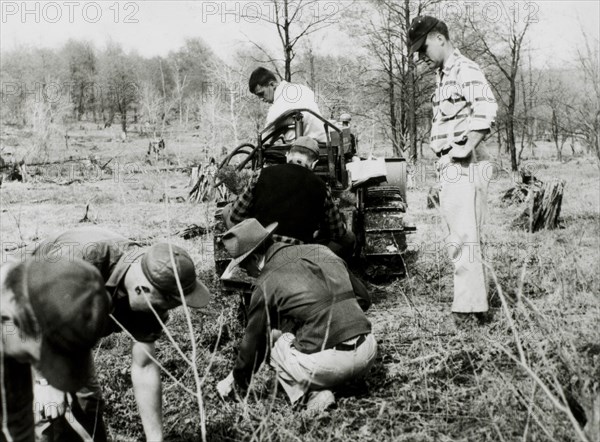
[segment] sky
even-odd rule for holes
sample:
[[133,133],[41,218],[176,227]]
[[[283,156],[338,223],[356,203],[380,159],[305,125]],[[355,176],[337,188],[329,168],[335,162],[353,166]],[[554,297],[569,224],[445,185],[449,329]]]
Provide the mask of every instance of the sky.
[[[3,51],[25,46],[56,48],[62,46],[69,38],[90,40],[101,49],[110,41],[119,43],[128,51],[135,51],[143,56],[166,55],[182,46],[186,38],[201,37],[218,55],[227,61],[244,44],[250,40],[277,51],[278,39],[273,26],[254,19],[258,11],[264,14],[273,14],[270,0],[242,1],[227,0],[211,1],[9,1],[2,0],[1,5],[0,46]],[[518,2],[511,7],[522,18],[528,11],[533,12],[538,19],[528,33],[534,52],[534,64],[540,67],[547,65],[558,66],[571,59],[582,42],[581,29],[597,39],[599,35],[600,1],[544,1]],[[354,50],[352,40],[330,28],[313,36],[315,51],[325,54],[351,54]],[[492,20],[500,10],[497,6],[501,0],[485,1],[447,2],[441,5],[438,14],[473,12]],[[321,0],[307,12],[308,17],[327,17],[341,7],[337,0]]]

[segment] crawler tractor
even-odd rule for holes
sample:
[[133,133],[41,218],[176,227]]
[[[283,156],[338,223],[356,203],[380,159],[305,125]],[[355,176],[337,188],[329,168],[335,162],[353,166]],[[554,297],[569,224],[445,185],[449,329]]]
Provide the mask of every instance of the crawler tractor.
[[[387,182],[376,182],[381,180],[368,180],[360,186],[352,187],[345,164],[356,159],[356,138],[351,130],[349,114],[340,116],[340,122],[331,122],[308,109],[295,109],[284,114],[258,134],[257,144],[246,143],[237,147],[221,162],[215,185],[223,184],[223,172],[227,170],[237,176],[250,169],[254,170],[276,164],[286,163],[285,154],[291,147],[291,143],[282,143],[283,135],[293,129],[297,137],[303,133],[303,113],[311,113],[323,123],[327,136],[327,143],[319,143],[320,158],[314,171],[330,186],[333,195],[345,219],[347,227],[351,228],[357,239],[352,265],[363,269],[368,277],[376,278],[405,275],[406,271],[403,255],[406,249],[406,235],[416,229],[405,225],[404,217],[407,208],[406,189],[406,164],[404,158],[386,158]],[[214,239],[215,262],[217,274],[221,276],[229,263],[230,258],[223,246],[221,238],[226,229],[221,217],[217,216]],[[238,269],[231,278],[222,281],[224,290],[248,290],[253,282],[242,270]],[[241,186],[228,186],[234,195],[242,190]],[[216,207],[222,207],[230,201],[219,201]]]

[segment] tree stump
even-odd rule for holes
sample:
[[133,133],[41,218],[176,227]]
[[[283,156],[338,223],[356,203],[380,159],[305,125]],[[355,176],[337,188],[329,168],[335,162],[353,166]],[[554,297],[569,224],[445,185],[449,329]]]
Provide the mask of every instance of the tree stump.
[[507,190],[502,197],[502,201],[509,204],[520,204],[526,201],[532,189],[540,190],[543,185],[543,181],[538,180],[531,172],[520,170],[521,182],[514,187]]
[[208,165],[203,165],[201,164],[192,168],[190,184],[192,187],[188,195],[188,201],[197,202],[201,202],[210,201],[215,199],[215,190],[214,186],[215,182],[215,176],[217,172],[217,168],[215,160],[211,159]]
[[427,199],[427,209],[433,209],[440,206],[440,199],[439,195],[440,191],[440,186],[431,186],[428,192]]
[[526,228],[531,232],[535,232],[544,229],[552,230],[559,227],[559,219],[565,182],[564,180],[554,180],[538,187],[533,187],[528,196],[527,203],[527,207],[521,215],[515,220],[514,225],[522,228]]

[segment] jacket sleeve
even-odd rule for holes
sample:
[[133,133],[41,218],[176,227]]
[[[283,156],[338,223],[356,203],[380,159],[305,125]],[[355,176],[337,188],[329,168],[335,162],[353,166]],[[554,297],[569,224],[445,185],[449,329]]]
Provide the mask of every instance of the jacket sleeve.
[[355,293],[357,301],[359,305],[363,311],[367,311],[371,304],[371,297],[368,291],[364,285],[352,272],[348,270],[348,272],[354,293]]
[[233,203],[229,212],[229,220],[233,225],[237,224],[246,219],[252,217],[252,213],[251,211],[254,200],[254,189],[260,175],[260,168],[252,176],[249,182],[243,191]]
[[261,287],[257,287],[254,291],[252,295],[249,309],[248,322],[238,353],[233,371],[234,378],[238,386],[243,389],[247,388],[251,380],[253,374],[259,369],[265,358],[270,338],[268,304],[265,297],[264,292]]

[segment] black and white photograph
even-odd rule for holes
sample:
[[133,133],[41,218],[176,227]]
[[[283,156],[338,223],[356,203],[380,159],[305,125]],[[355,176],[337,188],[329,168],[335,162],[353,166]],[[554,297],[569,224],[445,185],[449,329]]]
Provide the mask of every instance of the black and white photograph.
[[593,0],[260,0],[0,1],[0,442],[600,442],[600,2]]

